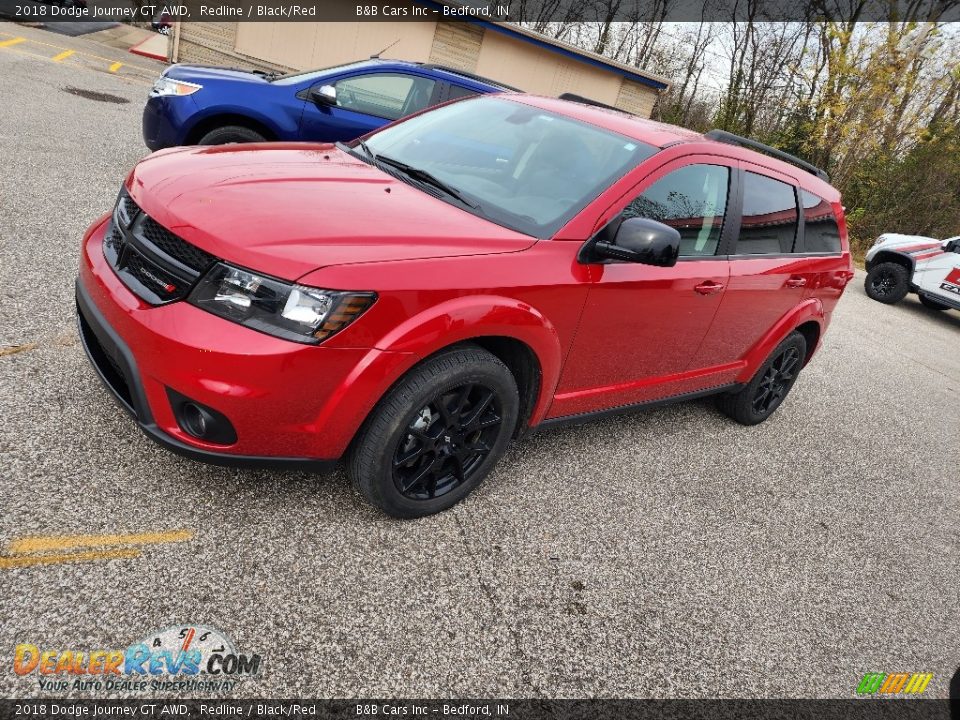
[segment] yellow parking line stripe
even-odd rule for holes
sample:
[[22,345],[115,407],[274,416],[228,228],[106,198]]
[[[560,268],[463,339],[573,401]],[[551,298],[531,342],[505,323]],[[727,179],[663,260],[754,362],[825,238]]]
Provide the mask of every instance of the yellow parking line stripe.
[[76,51],[72,50],[66,50],[51,58],[52,62],[59,62],[75,54]]
[[187,530],[132,534],[53,536],[44,536],[16,539],[8,545],[8,555],[68,550],[83,547],[102,547],[170,543],[189,541],[194,537],[194,532]]
[[[83,57],[90,58],[107,62],[114,62],[113,59],[102,56],[85,51],[73,50],[73,52]],[[45,42],[39,40],[31,39],[29,41],[31,45],[38,45],[51,48],[62,51],[66,49],[64,46]],[[128,63],[123,63],[131,67],[151,73],[156,73],[157,69],[145,67],[140,65],[131,65]]]
[[[49,56],[23,50],[19,47],[6,48],[7,52],[27,57],[38,58],[45,61],[49,60]],[[153,86],[153,82],[126,74],[117,74],[117,77],[128,83],[149,87]],[[102,70],[88,67],[82,64],[76,64],[69,67],[91,72],[102,72]],[[126,67],[140,70],[144,68],[134,65],[124,64]]]
[[16,37],[12,39],[0,42],[0,47],[7,47],[18,44],[25,41],[25,38],[20,37]]
[[34,556],[26,555],[10,557],[0,557],[0,570],[41,565],[125,558],[137,558],[142,553],[137,549],[121,548],[117,549],[97,551],[93,550],[68,553]]
[[118,70],[123,66],[123,63],[119,62],[114,62],[109,68],[109,72],[114,73]]

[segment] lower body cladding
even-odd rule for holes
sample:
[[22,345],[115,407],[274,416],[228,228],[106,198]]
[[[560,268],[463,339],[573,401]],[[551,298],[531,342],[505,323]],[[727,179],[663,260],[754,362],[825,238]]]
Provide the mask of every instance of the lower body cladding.
[[106,386],[147,435],[177,453],[209,463],[232,466],[325,469],[342,456],[364,418],[395,377],[403,373],[419,359],[413,354],[364,349],[334,349],[294,343],[271,337],[226,321],[182,301],[162,306],[148,306],[127,289],[106,262],[101,248],[106,222],[96,224],[84,239],[76,294],[79,331],[85,351]]

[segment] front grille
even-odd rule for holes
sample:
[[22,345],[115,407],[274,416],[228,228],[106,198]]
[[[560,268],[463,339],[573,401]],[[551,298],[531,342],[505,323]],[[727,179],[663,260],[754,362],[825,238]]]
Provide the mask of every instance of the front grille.
[[149,241],[160,250],[196,271],[201,272],[205,270],[216,261],[216,257],[188,243],[157,223],[150,217],[144,216],[141,229],[144,238]]
[[133,220],[140,211],[139,207],[131,197],[125,193],[122,193],[120,200],[120,210],[124,220],[125,224],[129,224],[129,222]]
[[136,249],[130,248],[125,255],[123,261],[123,268],[128,273],[141,285],[147,288],[165,302],[177,299],[183,295],[185,289],[189,289],[191,283],[183,283],[179,277],[173,275],[149,260]]
[[104,236],[103,246],[104,256],[127,287],[148,303],[158,305],[184,298],[205,272],[218,258],[192,245],[159,224],[140,209],[127,194],[123,193],[119,199],[116,217],[123,227],[112,221]]

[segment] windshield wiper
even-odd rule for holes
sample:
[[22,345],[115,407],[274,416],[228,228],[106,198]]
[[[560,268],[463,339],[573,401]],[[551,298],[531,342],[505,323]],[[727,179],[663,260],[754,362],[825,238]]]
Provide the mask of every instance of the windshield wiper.
[[372,151],[364,140],[360,139],[357,144],[372,160],[377,161],[379,157]]
[[[395,168],[411,178],[428,184],[455,198],[472,209],[479,209],[480,205],[475,201],[468,199],[457,189],[444,182],[425,170],[417,168],[392,158],[371,153],[369,149],[364,147],[365,151],[370,155],[373,160]],[[361,146],[366,145],[361,141]]]

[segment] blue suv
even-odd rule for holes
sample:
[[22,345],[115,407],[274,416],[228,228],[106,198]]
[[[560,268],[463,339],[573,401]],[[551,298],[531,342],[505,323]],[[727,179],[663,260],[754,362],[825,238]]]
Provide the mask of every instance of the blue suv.
[[402,117],[445,101],[472,95],[516,90],[510,87],[468,73],[436,65],[376,58],[326,69],[285,74],[204,66],[175,65],[165,70],[152,89],[142,117],[145,144],[152,150],[181,145],[204,145],[272,140],[348,141]]

